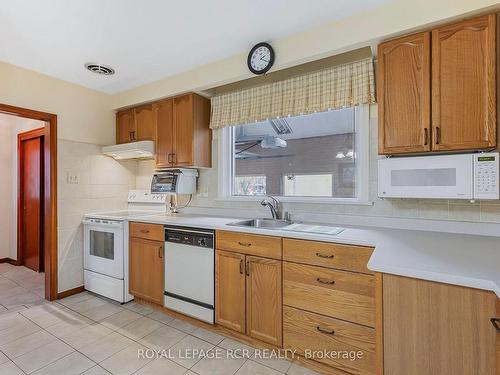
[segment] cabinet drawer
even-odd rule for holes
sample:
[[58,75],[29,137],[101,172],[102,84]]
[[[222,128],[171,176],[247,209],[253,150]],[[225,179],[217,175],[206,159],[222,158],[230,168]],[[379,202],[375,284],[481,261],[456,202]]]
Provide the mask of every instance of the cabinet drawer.
[[140,223],[136,222],[131,222],[129,227],[130,237],[141,238],[157,241],[164,241],[164,229],[163,225],[155,224]]
[[[375,374],[376,366],[375,339],[375,332],[373,328],[366,327],[284,306],[283,315],[283,325],[284,345],[285,349],[295,349],[300,354],[310,357],[311,351],[319,353],[315,358],[310,358],[353,374],[368,375]],[[355,360],[351,358],[345,358],[346,355],[354,355],[361,352]],[[319,357],[326,352],[330,354],[337,353],[337,357],[332,355],[328,358],[324,355]]]
[[339,269],[372,274],[374,273],[367,268],[367,264],[371,256],[373,249],[369,247],[356,246],[331,243],[314,241],[298,240],[285,238],[283,241],[283,259],[289,261]]
[[282,259],[282,253],[281,238],[277,237],[266,236],[237,232],[218,231],[216,237],[216,245],[217,249],[236,252],[244,254],[265,257],[267,258]]
[[327,269],[320,267],[284,262],[283,271],[284,304],[290,306],[353,322],[374,327],[375,321],[374,276]]

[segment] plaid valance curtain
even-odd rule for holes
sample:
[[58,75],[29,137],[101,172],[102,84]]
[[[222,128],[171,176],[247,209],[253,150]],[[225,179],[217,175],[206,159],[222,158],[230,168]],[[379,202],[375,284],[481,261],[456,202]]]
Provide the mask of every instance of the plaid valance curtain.
[[214,129],[276,118],[317,112],[375,102],[375,87],[373,58],[338,66],[276,82],[216,96],[211,99],[212,110],[210,127]]

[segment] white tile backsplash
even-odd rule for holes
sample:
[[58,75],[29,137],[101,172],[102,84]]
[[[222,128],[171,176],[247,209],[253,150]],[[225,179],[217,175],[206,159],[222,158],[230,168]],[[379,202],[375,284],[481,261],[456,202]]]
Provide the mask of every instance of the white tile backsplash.
[[[479,222],[491,222],[500,223],[500,200],[488,202],[477,203],[470,203],[466,201],[456,201],[421,199],[388,199],[382,200],[377,197],[377,176],[378,144],[377,131],[378,123],[376,105],[371,105],[370,110],[370,140],[369,196],[373,206],[329,204],[318,204],[288,203],[284,206],[286,210],[297,216],[304,217],[309,213],[358,215],[380,217],[445,220]],[[268,210],[262,208],[255,202],[240,202],[216,200],[217,194],[217,162],[218,138],[215,131],[213,143],[213,169],[199,169],[200,176],[198,180],[198,192],[200,196],[194,195],[191,207],[205,208],[228,209],[226,214],[231,215],[231,211],[239,209],[246,209],[258,211],[262,215],[269,215]],[[149,188],[151,175],[154,170],[154,161],[144,162],[140,161],[138,167],[138,174],[136,178],[137,188]],[[208,198],[200,195],[203,191],[208,191]]]
[[[58,291],[63,291],[83,285],[83,230],[81,222],[84,214],[92,212],[126,209],[128,190],[135,188],[137,169],[137,161],[118,162],[101,154],[101,146],[64,140],[58,140],[58,244],[59,280]],[[78,184],[69,183],[67,177],[68,173],[78,177]]]

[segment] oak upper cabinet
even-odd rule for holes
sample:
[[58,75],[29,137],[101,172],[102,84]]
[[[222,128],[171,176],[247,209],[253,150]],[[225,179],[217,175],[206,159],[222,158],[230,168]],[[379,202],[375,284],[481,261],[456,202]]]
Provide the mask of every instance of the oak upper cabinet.
[[156,123],[156,132],[157,130],[156,139],[157,139],[156,146],[156,166],[160,168],[170,167],[172,166],[173,142],[173,99],[168,99],[153,104],[154,116]]
[[384,375],[414,375],[429,374],[452,375],[500,375],[499,334],[490,320],[496,316],[495,307],[499,299],[493,292],[384,274],[383,279]]
[[279,260],[248,256],[246,258],[246,279],[247,333],[249,336],[280,347],[282,343],[282,262]]
[[155,140],[155,132],[153,111],[152,104],[148,104],[138,107],[134,107],[134,112],[136,131],[136,141],[151,140]]
[[377,85],[379,120],[379,154],[397,154],[421,152],[490,149],[496,147],[496,113],[497,109],[496,88],[496,15],[487,15],[457,23],[440,27],[433,30],[388,41],[379,45]]
[[438,28],[432,31],[432,122],[434,130],[433,143],[433,150],[464,150],[496,147],[496,106],[496,15],[487,15],[481,17]]
[[136,223],[130,223],[130,233],[131,237],[129,245],[129,293],[144,300],[158,304],[163,305],[164,295],[164,264],[163,259],[164,253],[163,230],[163,226],[159,225]]
[[246,328],[245,323],[245,275],[244,271],[245,263],[245,256],[242,254],[231,252],[216,250],[216,288],[215,292],[216,298],[216,322],[223,326],[244,334]]
[[135,139],[134,138],[135,126],[134,113],[133,109],[121,111],[116,113],[116,144],[131,142]]
[[116,144],[123,143],[148,140],[154,140],[155,138],[154,120],[152,104],[148,104],[126,110],[117,112],[116,117]]
[[155,110],[155,118],[157,130],[157,168],[174,167],[211,167],[211,150],[212,134],[209,127],[210,115],[210,100],[193,93],[160,102],[154,104]]
[[380,44],[378,48],[378,86],[379,148],[379,154],[391,154],[430,151],[430,123],[431,119],[430,104],[430,32],[424,32]]

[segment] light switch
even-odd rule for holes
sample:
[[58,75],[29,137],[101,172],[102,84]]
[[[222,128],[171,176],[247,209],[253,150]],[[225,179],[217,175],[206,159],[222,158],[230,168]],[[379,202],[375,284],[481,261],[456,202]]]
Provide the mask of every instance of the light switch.
[[79,182],[79,176],[77,174],[73,174],[69,172],[67,172],[67,183],[70,184],[78,184]]

